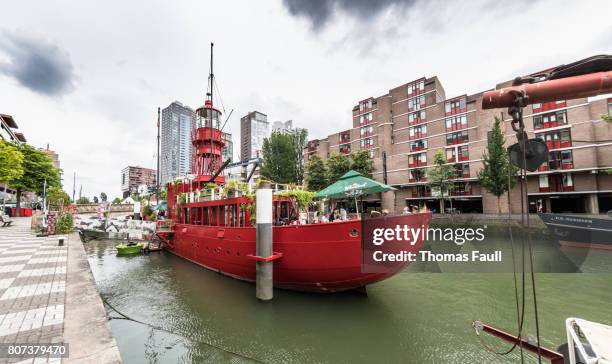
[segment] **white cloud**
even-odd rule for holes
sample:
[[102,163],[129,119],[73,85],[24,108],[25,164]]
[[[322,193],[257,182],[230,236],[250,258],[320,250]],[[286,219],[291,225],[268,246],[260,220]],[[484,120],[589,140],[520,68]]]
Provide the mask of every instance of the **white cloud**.
[[65,188],[72,193],[72,172],[76,170],[85,195],[91,196],[105,191],[111,198],[120,194],[120,170],[129,164],[154,167],[156,109],[177,100],[197,108],[203,101],[208,70],[209,42],[215,41],[215,72],[226,110],[235,109],[228,129],[235,134],[235,149],[239,148],[239,118],[251,110],[261,110],[272,120],[293,119],[295,124],[308,128],[313,139],[351,127],[351,108],[359,99],[384,94],[392,87],[423,76],[439,76],[448,96],[478,92],[518,75],[610,51],[608,18],[612,5],[609,1],[582,2],[543,0],[536,3],[520,2],[510,5],[498,1],[450,2],[442,1],[419,1],[411,7],[388,6],[371,17],[338,6],[323,28],[315,32],[306,19],[290,15],[281,0],[262,2],[247,1],[225,2],[108,1],[95,3],[66,0],[47,4],[32,0],[4,3],[1,29],[56,46],[69,60],[75,75],[72,91],[58,98],[31,91],[12,76],[0,75],[1,112],[12,114],[31,143],[41,147],[48,143],[59,152],[65,175]]

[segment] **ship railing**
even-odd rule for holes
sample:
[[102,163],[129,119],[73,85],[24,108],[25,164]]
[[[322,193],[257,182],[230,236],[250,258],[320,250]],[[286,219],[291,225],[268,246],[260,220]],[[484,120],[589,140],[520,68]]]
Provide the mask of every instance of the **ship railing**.
[[158,220],[156,223],[156,232],[170,232],[174,231],[172,229],[174,225],[174,221],[172,220]]
[[[609,343],[612,342],[612,327],[598,323],[576,318],[566,318],[566,327],[569,352],[569,363],[574,364],[581,362],[599,364],[612,363],[612,350],[609,350]],[[581,333],[587,343],[585,346],[577,331]],[[577,353],[581,358],[576,358]],[[576,348],[576,350],[571,349]]]

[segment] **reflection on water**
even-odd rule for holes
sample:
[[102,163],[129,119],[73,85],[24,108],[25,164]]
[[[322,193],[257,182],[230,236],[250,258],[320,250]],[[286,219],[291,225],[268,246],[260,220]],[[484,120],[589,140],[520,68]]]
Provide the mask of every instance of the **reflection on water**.
[[[178,335],[155,330],[131,321],[112,320],[111,325],[125,363],[175,363],[227,362],[244,363],[250,361],[203,344],[207,342],[268,363],[361,363],[382,362],[425,363],[461,363],[466,362],[515,363],[519,357],[517,352],[505,357],[499,357],[484,351],[471,329],[471,321],[478,319],[513,332],[516,325],[512,273],[467,273],[475,270],[458,264],[416,263],[394,278],[369,287],[367,297],[356,293],[327,294],[311,294],[276,290],[273,302],[260,303],[255,298],[253,285],[211,272],[167,253],[152,253],[148,256],[117,257],[113,242],[94,242],[85,244],[89,259],[100,293],[114,306],[125,314],[161,327]],[[579,250],[561,250],[556,246],[539,242],[536,246],[537,266],[555,271],[579,271],[592,273],[541,273],[537,275],[539,308],[543,344],[554,348],[564,341],[564,318],[575,315],[590,320],[612,323],[612,280],[610,252]],[[532,312],[528,306],[526,333],[535,334]],[[507,248],[507,241],[490,237],[487,241],[491,247]],[[468,249],[430,243],[431,250]],[[501,350],[507,345],[492,339],[486,342]],[[453,272],[441,274],[427,273],[432,271]]]

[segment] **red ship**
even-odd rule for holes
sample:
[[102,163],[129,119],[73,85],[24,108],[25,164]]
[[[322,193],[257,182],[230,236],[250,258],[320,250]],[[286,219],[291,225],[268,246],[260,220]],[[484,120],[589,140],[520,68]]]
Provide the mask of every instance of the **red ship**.
[[[210,190],[211,182],[218,186],[224,184],[222,154],[223,143],[220,125],[221,111],[213,106],[212,44],[211,44],[211,72],[209,78],[209,91],[203,106],[196,110],[192,134],[193,156],[192,179],[185,182],[167,183],[168,218],[167,222],[160,221],[157,235],[165,241],[167,250],[178,256],[216,272],[242,280],[256,281],[256,261],[262,258],[256,256],[256,227],[251,221],[251,210],[254,198],[243,196],[216,199],[208,195],[204,202],[198,197],[202,191]],[[389,278],[403,269],[410,262],[403,262],[381,272],[371,273],[362,271],[362,220],[357,219],[324,223],[288,225],[273,224],[273,254],[265,260],[274,262],[273,271],[274,287],[303,291],[330,292],[364,288],[368,285]],[[386,225],[428,226],[431,216],[430,212],[381,217]],[[273,196],[273,222],[279,222],[297,214],[296,202],[286,197]],[[405,251],[418,253],[424,242],[420,239],[413,244],[406,244]]]

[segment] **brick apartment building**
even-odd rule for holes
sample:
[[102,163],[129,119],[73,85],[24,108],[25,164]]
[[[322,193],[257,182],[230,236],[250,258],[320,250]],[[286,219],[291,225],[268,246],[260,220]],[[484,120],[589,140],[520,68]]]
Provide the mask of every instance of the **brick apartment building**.
[[132,194],[138,192],[139,186],[144,185],[148,187],[155,186],[156,184],[156,171],[153,169],[135,166],[128,166],[123,169],[121,175],[121,187],[123,198],[129,197]]
[[[375,169],[373,175],[375,179],[396,187],[397,191],[363,199],[366,207],[377,207],[397,211],[410,204],[425,204],[432,209],[439,209],[439,204],[427,183],[426,171],[431,165],[436,151],[443,150],[449,163],[456,168],[458,177],[451,195],[453,206],[463,212],[497,213],[497,199],[479,186],[477,175],[482,168],[482,156],[487,144],[487,133],[491,128],[495,116],[502,117],[507,147],[517,141],[510,124],[510,118],[505,109],[482,110],[482,94],[462,95],[447,98],[443,87],[437,77],[424,77],[391,89],[386,95],[359,101],[352,110],[353,120],[352,127],[322,139],[309,141],[305,149],[305,158],[315,154],[326,160],[331,154],[347,154],[360,149],[369,150]],[[543,104],[530,105],[524,109],[524,119],[528,136],[542,138],[550,148],[549,162],[528,175],[528,194],[530,211],[536,211],[539,207],[546,212],[583,212],[596,213],[612,210],[612,124],[602,120],[601,115],[612,112],[612,98],[589,100],[583,98]],[[520,213],[520,193],[517,186],[511,192],[511,212]],[[507,213],[508,205],[507,198],[502,197],[502,207]],[[509,81],[497,85],[497,88],[511,85]],[[384,177],[384,163],[387,169]]]

